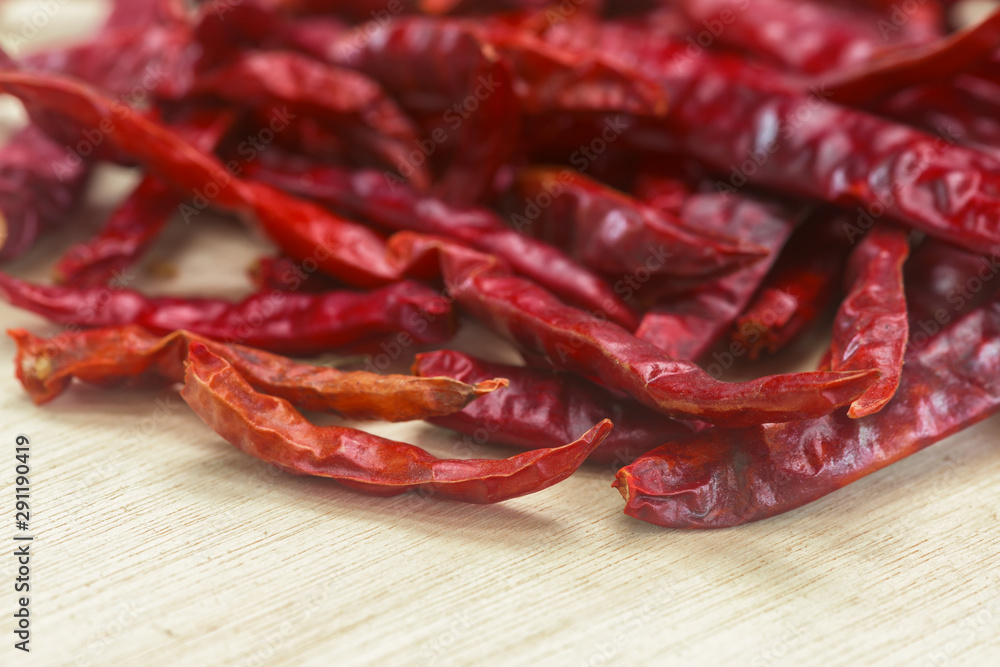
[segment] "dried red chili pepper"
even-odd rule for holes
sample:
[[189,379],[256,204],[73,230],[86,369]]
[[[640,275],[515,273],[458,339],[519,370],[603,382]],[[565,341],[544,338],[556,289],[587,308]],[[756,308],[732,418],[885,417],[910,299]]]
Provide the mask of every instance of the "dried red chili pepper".
[[401,231],[390,240],[390,251],[414,263],[438,253],[446,284],[458,303],[491,329],[520,346],[522,350],[556,368],[599,379],[608,386],[624,391],[651,408],[679,419],[699,420],[721,425],[734,426],[799,419],[825,414],[856,399],[877,379],[878,371],[847,373],[807,373],[768,377],[745,383],[718,382],[693,363],[669,358],[653,345],[639,339],[606,319],[568,306],[533,282],[497,271],[496,259],[443,241]]
[[1000,263],[996,255],[985,257],[932,240],[927,240],[914,250],[905,267],[905,287],[911,337],[911,347],[915,343],[924,344],[929,339],[937,335],[960,315],[978,307],[991,298],[1000,287]]
[[948,79],[987,59],[995,51],[1000,38],[1000,10],[996,10],[979,23],[943,38],[936,42],[888,53],[872,61],[861,64],[857,70],[836,75],[824,81],[823,85],[835,101],[844,104],[865,104],[912,85]]
[[338,287],[337,283],[323,275],[316,273],[316,266],[305,266],[285,256],[276,257],[261,257],[250,266],[248,274],[257,291],[274,290],[286,292],[320,293],[333,290]]
[[298,261],[315,260],[324,272],[360,287],[372,287],[387,284],[400,278],[399,272],[388,264],[382,239],[370,230],[263,184],[240,181],[215,158],[197,149],[170,130],[72,80],[54,76],[0,71],[0,89],[20,97],[32,115],[43,118],[47,132],[52,129],[53,113],[58,120],[56,127],[65,127],[67,118],[76,127],[101,128],[102,145],[113,145],[128,153],[165,181],[201,200],[205,207],[210,204],[222,209],[239,212],[252,211],[264,229],[283,250]]
[[939,14],[930,4],[917,5],[902,25],[896,26],[885,13],[869,7],[840,7],[818,0],[683,0],[680,4],[694,25],[708,28],[720,45],[737,49],[794,72],[817,74],[840,70],[868,62],[888,49],[925,44],[941,35],[940,26],[922,19],[926,16]]
[[194,298],[148,297],[131,290],[102,287],[82,288],[36,285],[0,273],[0,298],[17,307],[30,311],[57,323],[89,327],[123,326],[134,323],[162,336],[181,328],[217,340],[238,342],[275,352],[303,355],[318,354],[346,344],[394,333],[406,334],[417,344],[442,342],[452,338],[453,328],[450,304],[435,291],[418,283],[402,282],[371,292],[334,291],[321,294],[292,294],[275,291],[254,294],[237,303],[216,299]]
[[835,319],[830,356],[830,369],[840,371],[878,369],[881,373],[880,380],[851,405],[848,415],[852,418],[864,417],[880,411],[894,396],[900,380],[909,332],[903,281],[903,266],[909,254],[908,234],[898,228],[880,225],[871,230],[859,243],[849,259],[847,269],[848,295],[842,303]]
[[398,375],[379,375],[363,371],[344,372],[328,367],[297,363],[290,359],[241,345],[220,343],[182,330],[161,338],[140,327],[127,326],[62,333],[46,341],[22,330],[7,331],[19,346],[15,364],[18,379],[35,404],[47,403],[63,393],[74,379],[105,387],[144,377],[156,377],[172,383],[184,381],[184,362],[191,344],[197,342],[228,362],[258,391],[287,400],[301,410],[329,412],[353,419],[374,419],[395,422],[423,419],[457,412],[479,397],[507,386],[504,379],[488,378],[470,385],[447,378],[420,378]]
[[827,101],[828,92],[819,87],[812,96],[774,71],[731,58],[705,53],[693,58],[686,53],[687,43],[620,22],[601,25],[596,47],[625,54],[628,62],[637,61],[647,75],[657,77],[671,97],[671,112],[656,134],[656,124],[634,131],[646,146],[655,142],[658,147],[689,155],[728,175],[718,186],[729,191],[747,183],[779,189],[849,207],[860,207],[860,213],[871,216],[882,215],[978,253],[1000,248],[1000,162],[984,154],[949,144],[947,140]]
[[[72,246],[57,263],[55,271],[58,280],[79,287],[103,284],[120,274],[137,261],[146,248],[162,230],[184,200],[169,184],[154,176],[147,176],[114,212],[97,235],[86,242]],[[210,152],[232,125],[235,117],[230,113],[200,108],[174,128],[201,150]]]
[[[385,165],[392,168],[406,160],[406,156],[418,142],[418,129],[378,83],[359,72],[327,64],[298,53],[279,51],[243,51],[230,57],[228,62],[198,77],[190,93],[211,96],[245,108],[270,108],[276,105],[283,107],[283,113],[294,120],[300,116],[307,117],[335,130],[350,145],[355,146],[357,153],[375,156]],[[429,185],[430,177],[425,165],[414,165],[407,177],[415,187],[423,189]]]
[[16,133],[0,150],[0,260],[14,259],[22,255],[32,247],[41,233],[67,223],[79,206],[91,170],[89,164],[80,160],[67,162],[62,147],[54,143],[39,126],[29,125]]
[[854,420],[841,411],[820,419],[734,430],[713,429],[661,446],[620,471],[616,483],[626,501],[626,514],[660,526],[680,528],[714,528],[737,525],[771,517],[798,508],[981,421],[1000,409],[1000,369],[996,352],[1000,344],[1000,305],[996,301],[969,315],[924,348],[908,354],[897,397],[880,413]]
[[351,171],[337,167],[282,161],[268,164],[263,159],[250,166],[247,175],[294,193],[308,197],[391,230],[409,230],[452,238],[503,259],[515,272],[530,278],[570,303],[586,309],[601,310],[613,321],[631,330],[639,324],[636,316],[619,295],[600,277],[577,263],[561,251],[510,229],[499,215],[486,208],[453,206],[435,197],[421,195],[402,185],[389,183],[381,174],[369,171]]
[[539,213],[530,218],[517,213],[513,219],[515,224],[528,228],[531,234],[570,252],[591,268],[609,275],[631,275],[640,267],[655,275],[711,280],[752,264],[767,256],[768,249],[733,237],[715,236],[686,224],[665,212],[655,210],[624,194],[568,169],[554,168],[533,168],[521,171],[516,182],[518,195]]
[[287,401],[256,392],[229,363],[202,345],[195,343],[190,346],[183,398],[209,427],[242,451],[291,473],[332,478],[348,487],[381,496],[391,496],[418,489],[446,499],[474,503],[495,503],[539,491],[567,478],[603,440],[612,428],[611,421],[603,421],[575,441],[563,447],[523,453],[505,460],[441,460],[414,446],[397,442],[345,427],[318,427],[309,423]]
[[458,352],[446,350],[417,355],[412,372],[426,378],[445,377],[468,383],[478,383],[497,377],[508,378],[510,386],[469,404],[465,409],[428,419],[432,423],[474,437],[481,443],[487,441],[527,450],[560,446],[600,419],[609,418],[616,426],[602,444],[588,456],[591,461],[623,466],[666,441],[682,437],[699,429],[697,423],[677,421],[649,409],[630,399],[621,397],[569,374],[487,362]]
[[494,49],[477,37],[466,24],[455,21],[430,20],[420,17],[399,17],[381,27],[359,44],[356,33],[347,32],[317,55],[335,64],[356,69],[379,81],[423,125],[424,138],[412,144],[410,156],[396,167],[405,177],[417,166],[433,158],[444,171],[436,192],[456,204],[471,204],[491,190],[495,171],[507,160],[516,146],[520,120],[520,109],[509,65]]
[[844,228],[845,221],[841,214],[835,214],[803,226],[794,235],[751,304],[738,319],[733,341],[743,346],[753,360],[765,351],[773,353],[785,348],[796,339],[827,309],[839,289],[846,259],[851,250],[851,240]]
[[875,110],[880,114],[955,140],[962,144],[1000,159],[1000,124],[995,120],[1000,114],[1000,80],[983,76],[963,73],[947,83],[929,84],[907,88],[875,105]]
[[635,336],[652,343],[671,357],[696,361],[707,352],[731,327],[747,306],[776,260],[798,221],[798,214],[790,207],[741,195],[695,195],[688,197],[678,216],[693,227],[758,244],[770,251],[770,256],[754,265],[695,289],[689,293],[668,299],[644,314]]

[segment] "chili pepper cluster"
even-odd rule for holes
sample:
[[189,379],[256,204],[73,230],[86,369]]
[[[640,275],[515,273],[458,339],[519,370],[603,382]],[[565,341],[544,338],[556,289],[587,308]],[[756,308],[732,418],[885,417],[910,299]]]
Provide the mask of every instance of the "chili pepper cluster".
[[[0,151],[0,260],[12,260],[73,219],[95,165],[109,163],[142,169],[143,179],[89,241],[70,247],[56,263],[54,284],[39,286],[0,271],[0,297],[68,329],[47,339],[15,329],[17,376],[35,403],[51,402],[76,380],[102,386],[148,380],[183,384],[182,397],[207,425],[241,450],[292,473],[327,477],[364,492],[387,496],[416,490],[464,502],[493,503],[539,491],[568,477],[587,459],[614,466],[628,515],[665,527],[730,527],[793,510],[986,418],[1000,408],[1000,292],[982,276],[1000,247],[1000,11],[959,30],[948,2],[895,3],[885,0],[658,0],[544,2],[536,0],[241,0],[214,0],[191,7],[181,0],[118,0],[98,35],[80,44],[0,59],[0,90],[21,100],[30,120]],[[268,237],[278,252],[253,267],[254,292],[241,301],[162,297],[106,287],[115,274],[137,263],[176,213],[193,224],[205,209],[233,214]],[[314,426],[301,410],[388,421],[422,420],[524,451],[504,460],[450,460],[352,428]],[[723,360],[772,354],[789,347],[831,319],[830,346],[817,370],[725,382]],[[411,376],[345,371],[291,360],[387,341],[418,352]],[[516,346],[525,365],[500,365],[445,348],[464,319],[475,319]]]

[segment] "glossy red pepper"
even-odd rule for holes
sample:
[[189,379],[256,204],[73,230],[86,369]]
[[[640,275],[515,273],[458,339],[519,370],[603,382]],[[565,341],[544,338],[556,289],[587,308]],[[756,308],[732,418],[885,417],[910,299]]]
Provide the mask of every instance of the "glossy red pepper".
[[348,487],[376,495],[391,496],[419,489],[437,497],[469,503],[495,503],[543,490],[571,475],[613,427],[609,421],[601,422],[575,441],[560,448],[531,451],[503,460],[441,460],[414,446],[392,441],[354,429],[334,426],[318,427],[309,423],[287,401],[256,392],[229,363],[200,344],[191,344],[182,398],[213,430],[242,451],[291,473],[331,478]]

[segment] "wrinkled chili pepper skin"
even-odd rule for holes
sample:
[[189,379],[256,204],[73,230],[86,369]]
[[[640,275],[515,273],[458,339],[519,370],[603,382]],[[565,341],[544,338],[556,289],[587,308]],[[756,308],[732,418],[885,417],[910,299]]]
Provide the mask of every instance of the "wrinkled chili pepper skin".
[[298,363],[284,357],[241,345],[220,343],[182,330],[160,338],[140,327],[127,326],[65,333],[46,340],[22,330],[7,331],[19,346],[15,366],[18,379],[33,401],[39,405],[49,402],[64,392],[75,378],[87,383],[106,387],[142,377],[158,377],[170,382],[182,382],[189,346],[196,341],[228,362],[258,391],[284,399],[302,410],[334,413],[352,419],[401,422],[447,415],[461,410],[476,398],[506,386],[504,379],[486,378],[472,386],[447,378],[420,378],[398,375],[379,375],[363,371],[343,372],[333,368]]
[[345,427],[317,427],[309,423],[287,401],[256,392],[229,363],[203,346],[196,343],[191,346],[182,397],[207,425],[240,450],[290,473],[331,478],[353,489],[387,497],[419,489],[445,499],[471,503],[496,503],[542,490],[566,478],[576,470],[612,429],[611,421],[603,421],[574,442],[559,448],[523,453],[506,460],[441,460],[414,446],[397,442]]
[[445,350],[417,355],[412,371],[417,375],[429,378],[446,377],[466,383],[477,383],[502,376],[511,382],[508,387],[471,403],[463,410],[428,419],[431,423],[472,436],[488,433],[489,441],[526,450],[561,446],[598,419],[609,418],[616,427],[599,447],[590,454],[588,460],[621,467],[666,441],[682,437],[699,429],[695,423],[677,421],[649,409],[630,399],[618,397],[609,391],[568,374],[487,362],[458,352]]
[[32,124],[18,131],[0,150],[0,260],[16,259],[32,247],[41,233],[59,226],[71,219],[80,202],[90,174],[90,165],[81,160],[67,162],[64,149],[48,137],[40,127]]
[[1000,304],[993,302],[960,321],[928,346],[909,355],[897,395],[880,413],[854,420],[841,411],[820,419],[737,430],[712,429],[660,447],[619,472],[616,484],[626,499],[626,514],[660,526],[678,528],[718,528],[748,523],[794,510],[987,418],[1000,408]]
[[997,256],[985,257],[932,240],[927,240],[915,249],[906,265],[905,283],[909,321],[912,333],[910,345],[921,344],[937,335],[960,315],[980,306],[992,297],[1000,287],[1000,267]]
[[[240,213],[253,212],[266,233],[290,256],[299,261],[314,261],[326,273],[354,286],[371,288],[397,281],[402,277],[388,262],[383,241],[375,232],[308,202],[302,201],[265,184],[241,181],[230,173],[219,160],[198,149],[176,133],[70,79],[47,75],[0,71],[0,89],[21,98],[33,117],[36,113],[51,121],[51,113],[60,118],[59,126],[68,124],[76,126],[112,128],[102,145],[111,144],[140,162],[165,181],[219,208]],[[192,208],[181,212],[186,219],[192,219],[201,210]]]
[[630,197],[569,169],[530,168],[520,173],[517,182],[518,196],[528,203],[535,202],[540,213],[530,219],[530,233],[569,252],[588,266],[607,275],[630,276],[641,266],[654,274],[706,279],[718,277],[754,263],[767,255],[766,249],[728,237],[714,237],[688,226],[663,211],[657,211]]
[[103,284],[130,266],[150,243],[162,230],[183,200],[170,185],[155,177],[146,177],[120,206],[114,212],[105,224],[98,236],[84,243],[78,244],[69,249],[60,260],[55,269],[56,278],[60,282],[82,287]]
[[[79,287],[96,285],[106,283],[133,265],[166,225],[183,202],[183,197],[167,183],[154,175],[145,177],[131,194],[114,212],[97,235],[85,242],[71,247],[56,264],[55,273],[58,280]],[[212,151],[233,125],[235,118],[234,113],[211,109],[206,107],[187,114],[175,123],[174,129],[201,150]]]
[[[930,31],[924,21],[908,20],[900,26],[893,24],[890,17],[866,8],[833,6],[818,0],[683,0],[680,4],[695,25],[724,25],[718,36],[719,44],[744,51],[790,71],[812,74],[836,71],[868,61],[887,49],[926,43],[941,35],[940,30]],[[916,5],[913,13],[926,13],[928,5]],[[907,19],[916,18],[908,14]]]
[[[270,109],[278,105],[294,125],[301,116],[315,119],[338,133],[360,153],[369,153],[379,157],[385,166],[393,168],[406,161],[406,156],[418,142],[418,128],[377,82],[359,72],[327,64],[298,53],[282,51],[245,51],[235,55],[226,64],[198,77],[192,93],[219,98],[243,107]],[[425,165],[413,165],[408,177],[417,188],[427,188],[430,178]]]
[[1000,250],[1000,161],[965,147],[949,145],[946,139],[829,102],[829,90],[819,87],[808,93],[776,72],[727,57],[702,52],[697,58],[685,58],[686,44],[617,24],[603,28],[597,48],[613,48],[627,62],[639,62],[642,72],[658,78],[670,95],[671,110],[658,137],[646,131],[637,133],[645,146],[654,141],[661,150],[681,151],[728,175],[719,184],[729,190],[746,183],[779,189],[858,210],[858,217],[876,213],[975,252]]
[[848,294],[840,306],[834,323],[833,338],[830,350],[831,370],[840,371],[879,369],[881,378],[850,406],[848,416],[855,419],[879,412],[894,397],[900,381],[909,333],[903,275],[903,266],[909,254],[908,233],[898,228],[879,224],[861,240],[849,259],[847,271]]
[[768,377],[746,383],[725,383],[717,381],[693,363],[669,358],[653,345],[639,339],[604,318],[570,307],[531,281],[499,272],[496,259],[439,239],[402,232],[390,239],[390,251],[415,263],[437,254],[448,289],[462,307],[497,333],[518,345],[523,351],[557,369],[596,378],[611,388],[622,390],[650,408],[676,418],[733,426],[802,419],[827,413],[856,399],[877,379],[878,371],[850,373],[807,373]]
[[274,290],[282,292],[299,292],[315,294],[337,289],[339,285],[334,281],[321,274],[315,272],[311,265],[305,267],[301,264],[284,255],[276,257],[262,257],[255,261],[248,269],[248,275],[257,291]]
[[795,233],[751,304],[738,319],[732,340],[747,350],[751,359],[757,359],[764,351],[775,353],[788,346],[822,315],[837,294],[844,271],[844,264],[852,248],[849,232],[845,231],[845,219],[838,214],[827,216],[821,214],[821,218],[803,226]]
[[386,229],[415,231],[452,238],[503,259],[514,271],[533,280],[569,302],[582,308],[604,311],[611,320],[630,330],[637,326],[638,320],[631,308],[600,276],[580,265],[562,251],[510,229],[498,214],[487,208],[454,206],[435,197],[417,193],[403,185],[388,183],[383,174],[365,170],[352,172],[341,168],[318,165],[308,167],[287,163],[272,167],[258,162],[248,170],[251,176],[300,195],[315,199],[351,215],[367,219]]
[[148,297],[131,290],[113,290],[107,287],[81,288],[36,285],[0,273],[0,297],[9,303],[58,323],[89,327],[138,325],[162,336],[181,328],[212,339],[242,343],[273,352],[303,355],[319,354],[339,346],[388,334],[404,333],[418,344],[443,342],[451,338],[454,324],[449,303],[432,289],[414,282],[403,282],[369,293],[338,291],[320,294],[256,293],[239,302],[199,298]]
[[995,51],[1000,39],[1000,10],[996,10],[980,23],[931,43],[887,53],[883,57],[859,65],[858,70],[837,74],[822,83],[837,103],[858,105],[866,104],[909,86],[948,79],[987,59]]
[[689,360],[699,360],[732,326],[736,319],[744,310],[774,263],[798,222],[795,209],[741,195],[689,195],[678,215],[694,227],[747,240],[767,249],[770,254],[766,259],[730,275],[697,288],[691,292],[667,300],[645,313],[636,334],[638,338],[651,342],[671,357]]

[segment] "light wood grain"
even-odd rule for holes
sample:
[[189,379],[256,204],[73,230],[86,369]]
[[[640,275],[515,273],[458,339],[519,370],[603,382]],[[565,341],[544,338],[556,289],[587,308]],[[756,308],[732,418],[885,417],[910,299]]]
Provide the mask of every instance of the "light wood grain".
[[[32,654],[24,656],[4,631],[1,665],[482,665],[486,664],[819,666],[908,665],[1000,665],[1000,421],[994,419],[798,511],[744,528],[713,532],[666,531],[625,517],[609,470],[588,466],[563,484],[533,496],[486,508],[409,497],[374,499],[327,482],[283,475],[232,448],[208,430],[170,389],[101,391],[78,386],[47,407],[33,407],[7,368],[0,376],[0,471],[4,534],[12,537],[13,442],[19,432],[32,437]],[[249,288],[242,269],[268,246],[230,222],[206,219],[190,227],[177,222],[131,283],[146,292],[237,297]],[[430,426],[377,424],[371,430],[453,456],[461,449],[461,438]],[[51,239],[9,269],[19,275],[45,280],[53,257],[92,229],[93,222]],[[135,180],[112,173],[96,188],[91,204],[93,221]],[[487,333],[470,328],[460,336],[459,347],[500,359],[511,353]],[[0,556],[0,609],[11,628],[13,558]],[[59,329],[0,304],[0,323],[48,334]],[[175,280],[153,279],[148,267],[167,260],[181,268]],[[0,340],[0,360],[13,359],[14,345]],[[484,447],[477,455],[498,457],[508,452]]]

